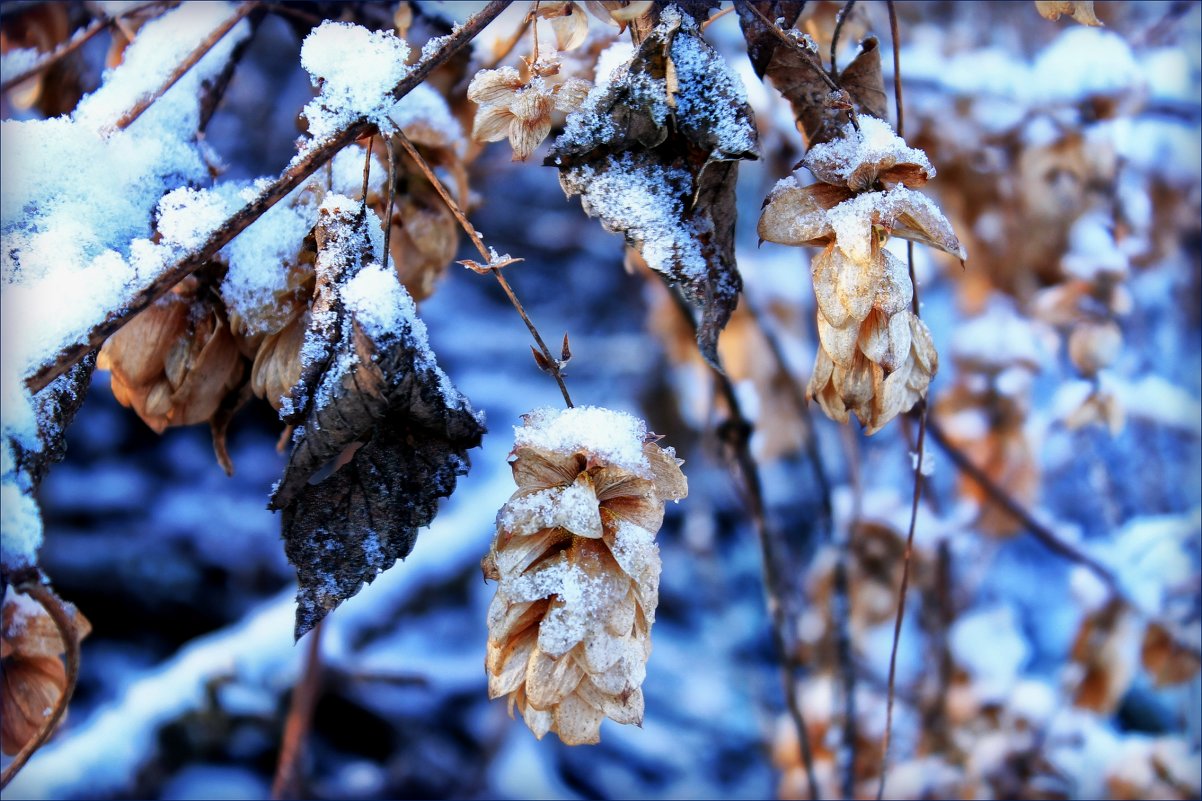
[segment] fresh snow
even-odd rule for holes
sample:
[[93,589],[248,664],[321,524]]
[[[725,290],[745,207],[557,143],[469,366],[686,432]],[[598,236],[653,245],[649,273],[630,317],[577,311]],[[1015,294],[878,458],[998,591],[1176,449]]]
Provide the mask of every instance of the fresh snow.
[[313,84],[321,93],[303,111],[311,138],[306,148],[318,146],[357,119],[366,118],[382,127],[387,127],[387,117],[394,104],[390,93],[411,69],[405,64],[410,52],[408,45],[391,31],[370,31],[362,26],[327,20],[307,36],[301,47],[301,65],[311,75]]
[[592,406],[579,406],[561,410],[546,407],[538,409],[526,415],[524,425],[514,427],[515,437],[514,447],[529,447],[536,450],[544,450],[563,455],[569,455],[582,452],[609,464],[645,478],[651,478],[651,466],[643,450],[647,435],[644,422],[628,413]]
[[[137,102],[153,92],[197,44],[235,12],[231,3],[187,3],[145,24],[117,68],[106,71],[101,88],[82,100],[73,114],[48,120],[0,122],[0,226],[5,244],[0,271],[3,290],[0,324],[5,345],[0,377],[3,399],[2,436],[34,451],[41,447],[32,402],[23,385],[25,377],[66,347],[78,342],[112,310],[122,308],[135,292],[152,282],[178,248],[194,243],[202,226],[214,222],[209,212],[194,224],[174,214],[185,198],[179,194],[165,206],[170,231],[181,239],[160,245],[150,242],[152,218],[164,195],[189,184],[207,182],[208,168],[196,139],[203,82],[212,80],[226,63],[233,48],[249,34],[249,24],[242,21],[126,130],[113,130],[117,120]],[[13,504],[4,526],[6,558],[32,560],[41,535],[32,504]],[[7,456],[3,476],[6,498],[26,491]]]

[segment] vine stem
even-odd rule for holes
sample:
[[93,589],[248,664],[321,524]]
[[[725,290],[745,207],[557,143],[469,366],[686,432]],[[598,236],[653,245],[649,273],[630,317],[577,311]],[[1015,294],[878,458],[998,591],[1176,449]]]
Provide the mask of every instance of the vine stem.
[[310,634],[304,667],[291,696],[290,706],[285,725],[279,760],[272,787],[273,799],[300,798],[301,758],[308,735],[311,730],[313,714],[318,696],[322,671],[320,642],[324,621],[319,621]]
[[837,61],[837,49],[840,36],[842,29],[854,6],[857,0],[848,0],[841,9],[837,17],[832,37],[830,52],[830,74],[833,80],[838,78]]
[[[924,398],[916,405],[919,424],[916,446],[911,511],[906,541],[889,664],[886,695],[886,719],[881,751],[882,758],[876,798],[880,801],[884,794],[891,746],[897,659],[905,613],[918,511],[922,496],[928,408]],[[895,98],[897,107],[897,135],[904,139],[904,113],[902,79],[900,67],[899,34],[894,0],[887,0],[893,52]],[[921,317],[921,304],[913,257],[913,243],[907,240],[907,260],[909,275],[913,287],[912,312],[917,319]]]
[[156,2],[147,2],[129,8],[114,16],[102,15],[93,20],[89,25],[76,35],[72,36],[66,43],[24,71],[0,83],[0,93],[6,93],[14,87],[47,70],[80,48],[102,31],[125,17],[133,16],[148,8],[160,5],[174,5],[156,0]]
[[[1025,526],[1028,532],[1050,551],[1086,568],[1097,577],[1110,592],[1143,617],[1149,617],[1129,600],[1116,574],[1103,564],[1071,543],[1060,538],[1049,528],[1037,520],[1031,512],[992,479],[961,450],[950,441],[946,432],[936,419],[929,419],[928,427],[931,438],[951,460],[958,469],[978,484],[995,503]],[[1202,650],[1195,644],[1184,641],[1172,633],[1172,625],[1157,621],[1170,635],[1175,647],[1202,658]]]
[[52,711],[34,737],[27,742],[0,776],[0,789],[5,788],[32,756],[51,736],[66,712],[78,680],[80,659],[80,642],[75,628],[74,613],[50,587],[42,582],[40,575],[13,586],[16,591],[28,595],[45,610],[54,622],[64,647],[66,670],[66,684]]
[[[742,301],[756,327],[764,337],[777,368],[786,377],[789,393],[803,426],[804,447],[812,468],[820,497],[822,516],[820,522],[828,542],[836,546],[839,555],[835,566],[832,614],[836,630],[836,650],[841,677],[845,716],[840,750],[842,791],[845,797],[852,798],[854,793],[854,769],[857,757],[858,730],[855,699],[856,671],[852,653],[850,626],[851,603],[848,576],[848,553],[851,543],[851,532],[847,537],[835,538],[834,520],[829,479],[819,447],[815,427],[799,383],[793,380],[780,343],[754,305],[745,294]],[[855,498],[857,511],[860,503],[857,475]],[[860,517],[859,511],[854,512],[853,521]]]
[[[765,602],[772,620],[772,634],[775,647],[781,659],[783,686],[787,708],[797,731],[803,764],[811,797],[816,801],[821,797],[808,730],[798,694],[795,675],[801,667],[794,648],[790,648],[785,635],[788,623],[780,592],[780,555],[776,549],[775,537],[767,522],[761,477],[750,447],[751,425],[743,415],[733,384],[726,373],[707,362],[731,416],[724,427],[728,435],[726,439],[735,454],[730,466],[736,478],[741,479],[744,499],[747,504],[762,552]],[[696,336],[696,325],[691,306],[666,278],[660,276],[675,304]]]
[[568,408],[574,406],[563,378],[561,365],[545,342],[510,285],[501,272],[503,265],[490,266],[494,259],[482,238],[425,159],[398,126],[394,136],[430,182],[472,242],[488,267],[488,271],[494,276],[533,337],[546,361],[547,369],[555,379]]
[[772,34],[786,46],[797,51],[803,56],[803,60],[823,81],[832,92],[837,91],[841,88],[822,67],[814,61],[814,55],[799,42],[791,38],[772,21],[768,20],[754,5],[746,0],[735,0],[735,6],[745,8],[751,11]]
[[[255,197],[236,211],[209,234],[203,242],[168,266],[152,281],[134,294],[121,308],[110,312],[105,319],[94,325],[83,338],[65,347],[26,377],[26,386],[33,393],[39,391],[81,359],[87,352],[102,345],[107,338],[188,275],[206,263],[223,247],[329,160],[343,148],[373,129],[373,125],[367,118],[358,118],[334,133],[321,143],[302,151],[284,171]],[[466,45],[508,5],[507,0],[494,0],[470,18],[445,40],[439,49],[412,67],[390,93],[398,101],[423,82],[428,75]]]
[[152,93],[144,96],[131,108],[127,110],[115,124],[115,129],[122,131],[135,121],[161,97],[170,89],[243,19],[258,7],[259,3],[253,0],[241,4],[234,13],[202,40],[184,60],[179,63],[159,88]]

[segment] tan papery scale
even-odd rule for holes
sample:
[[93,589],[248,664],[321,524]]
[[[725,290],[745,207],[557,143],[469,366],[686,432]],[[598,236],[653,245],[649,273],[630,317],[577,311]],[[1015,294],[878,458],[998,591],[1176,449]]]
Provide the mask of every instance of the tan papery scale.
[[486,577],[499,581],[499,589],[488,610],[489,637],[486,661],[490,698],[507,697],[511,716],[516,708],[539,739],[553,731],[569,745],[599,742],[601,721],[607,717],[619,723],[641,723],[645,709],[641,685],[651,648],[650,631],[658,601],[660,560],[653,536],[662,523],[665,502],[685,497],[688,485],[672,450],[648,441],[642,446],[647,468],[638,472],[613,464],[586,447],[551,450],[519,444],[509,457],[518,489],[498,513],[496,539],[483,564]]

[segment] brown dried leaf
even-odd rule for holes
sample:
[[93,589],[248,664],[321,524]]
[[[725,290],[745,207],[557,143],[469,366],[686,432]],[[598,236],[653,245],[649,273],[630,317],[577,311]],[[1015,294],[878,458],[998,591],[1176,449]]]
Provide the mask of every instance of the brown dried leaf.
[[[626,69],[569,117],[565,133],[556,142],[548,163],[559,167],[565,193],[581,195],[583,208],[608,230],[624,233],[627,242],[641,253],[651,267],[680,285],[688,298],[702,307],[697,344],[708,361],[717,364],[717,336],[734,310],[742,283],[734,260],[735,186],[738,159],[754,158],[756,135],[751,113],[728,66],[701,37],[695,19],[670,7],[634,54]],[[675,92],[670,92],[668,77],[675,73]]]
[[1142,664],[1152,678],[1155,686],[1162,687],[1180,684],[1189,681],[1202,670],[1202,658],[1197,651],[1192,651],[1176,638],[1163,626],[1157,623],[1151,623],[1147,628],[1141,650]]
[[802,188],[794,180],[788,179],[779,183],[766,198],[758,226],[759,240],[794,246],[813,246],[826,245],[833,241],[834,235],[827,212],[853,195],[851,191],[839,186],[819,182]]
[[[749,55],[757,75],[768,78],[790,105],[809,146],[837,138],[848,119],[848,111],[830,102],[831,89],[818,73],[822,69],[820,56],[798,41],[795,47],[787,45],[764,24],[783,18],[788,26],[795,25],[805,3],[756,0],[736,5]],[[861,51],[844,70],[838,81],[850,98],[854,112],[884,118],[887,110],[878,43],[874,37],[863,41]],[[747,7],[752,5],[759,14]]]
[[1095,13],[1093,0],[1035,0],[1035,5],[1039,14],[1046,19],[1053,21],[1058,20],[1062,14],[1067,14],[1080,24],[1093,27],[1103,26],[1102,22],[1098,19]]
[[[456,477],[468,471],[467,449],[477,445],[484,430],[467,402],[452,387],[435,364],[404,288],[374,263],[367,233],[367,220],[358,203],[325,203],[317,229],[316,291],[305,336],[300,377],[284,404],[285,420],[298,425],[288,465],[270,501],[271,508],[283,510],[284,546],[300,577],[296,631],[299,638],[343,600],[411,550],[418,529],[432,521],[439,499],[452,493]],[[334,474],[313,485],[311,478],[336,458]]]

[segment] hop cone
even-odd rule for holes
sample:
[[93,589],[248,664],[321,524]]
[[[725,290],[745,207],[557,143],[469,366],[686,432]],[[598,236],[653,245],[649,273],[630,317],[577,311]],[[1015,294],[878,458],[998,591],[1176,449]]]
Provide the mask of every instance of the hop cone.
[[687,495],[687,484],[672,450],[660,448],[635,417],[598,408],[584,407],[558,411],[538,411],[525,416],[509,460],[518,489],[498,513],[496,539],[484,562],[485,574],[500,584],[488,613],[489,637],[486,662],[491,699],[508,695],[511,715],[515,706],[538,738],[553,730],[566,744],[598,743],[600,722],[607,717],[621,723],[642,723],[644,706],[641,685],[651,648],[650,630],[658,600],[660,561],[654,537],[662,522],[664,503]]

